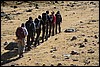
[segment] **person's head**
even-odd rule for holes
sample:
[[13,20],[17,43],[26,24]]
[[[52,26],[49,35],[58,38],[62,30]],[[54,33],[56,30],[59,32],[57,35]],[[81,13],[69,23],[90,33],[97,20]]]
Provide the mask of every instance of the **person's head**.
[[29,20],[32,21],[33,20],[32,17],[29,17]]
[[49,11],[46,11],[47,14],[49,14]]
[[35,18],[34,22],[36,23],[39,22],[38,18]]
[[38,19],[41,19],[41,16],[39,14]]
[[57,14],[60,14],[60,11],[57,11]]
[[51,13],[53,16],[54,12],[54,11],[52,11]]
[[25,24],[23,23],[22,22],[21,27],[25,27]]

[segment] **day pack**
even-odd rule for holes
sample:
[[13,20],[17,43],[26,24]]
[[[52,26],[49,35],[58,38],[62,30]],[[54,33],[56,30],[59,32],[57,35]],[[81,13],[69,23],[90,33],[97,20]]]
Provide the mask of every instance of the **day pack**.
[[16,38],[17,36],[19,40],[20,39],[25,38],[24,29],[22,27],[18,27],[16,31]]
[[46,13],[42,13],[42,20],[45,22],[49,21],[48,20],[48,18]]

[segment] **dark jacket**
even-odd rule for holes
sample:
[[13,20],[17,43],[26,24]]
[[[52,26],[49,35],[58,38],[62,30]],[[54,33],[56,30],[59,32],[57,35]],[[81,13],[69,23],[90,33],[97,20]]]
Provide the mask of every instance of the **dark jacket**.
[[62,18],[60,14],[56,14],[55,17],[56,15],[56,23],[58,23],[62,22]]

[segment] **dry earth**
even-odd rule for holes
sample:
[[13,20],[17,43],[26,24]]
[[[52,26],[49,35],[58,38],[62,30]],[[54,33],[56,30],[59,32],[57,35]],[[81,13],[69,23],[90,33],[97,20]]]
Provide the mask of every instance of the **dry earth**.
[[[8,13],[11,20],[10,20],[4,17],[1,17],[1,56],[4,56],[2,57],[1,58],[1,62],[6,62],[6,64],[3,64],[3,66],[9,66],[13,65],[18,66],[54,66],[60,65],[63,66],[99,66],[99,1],[64,1],[64,3],[60,3],[63,1],[59,1],[58,5],[56,2],[55,4],[48,2],[50,1],[42,2],[33,2],[29,3],[25,2],[19,5],[16,5],[16,3],[12,1],[8,1],[10,2],[6,2],[5,6],[1,6],[1,11],[5,12],[7,15]],[[3,48],[6,46],[2,45],[7,41],[8,43],[13,42],[14,42],[14,39],[16,39],[15,32],[17,27],[21,25],[20,24],[27,21],[29,16],[32,16],[33,20],[34,19],[47,10],[48,10],[51,12],[53,9],[56,13],[58,10],[60,11],[63,18],[62,24],[61,25],[62,31],[61,33],[54,36],[51,36],[48,41],[46,41],[40,45],[35,48],[32,49],[28,52],[24,53],[24,57],[20,58],[21,59],[13,60],[15,59],[19,56],[15,55],[14,54],[12,49],[12,51],[6,50]],[[78,31],[68,33],[64,32],[65,29],[69,29],[67,28],[74,28]],[[39,9],[35,9],[34,5],[36,3],[39,5]],[[72,51],[77,51],[75,52],[79,54],[72,55],[74,54],[71,54]],[[25,11],[29,9],[32,9],[32,12],[27,12]],[[74,35],[76,38],[75,40],[71,41],[71,40]],[[80,43],[82,46],[82,44],[85,46],[81,47],[80,48]],[[13,6],[17,6],[17,8],[13,8]],[[87,41],[86,43],[84,40],[85,38]],[[8,63],[5,61],[12,61]],[[67,54],[67,58],[65,57]]]

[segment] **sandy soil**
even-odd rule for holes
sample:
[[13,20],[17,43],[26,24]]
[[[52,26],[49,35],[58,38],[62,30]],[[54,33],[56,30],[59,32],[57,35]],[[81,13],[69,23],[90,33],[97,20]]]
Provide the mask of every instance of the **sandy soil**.
[[[5,12],[6,14],[10,14],[11,21],[3,17],[1,17],[1,56],[5,53],[5,57],[1,57],[2,60],[1,62],[8,61],[12,60],[2,66],[9,66],[13,65],[18,66],[54,66],[60,65],[65,66],[99,66],[99,1],[75,1],[77,2],[71,1],[64,1],[64,3],[59,2],[59,4],[56,3],[54,4],[46,2],[41,3],[37,2],[39,5],[39,9],[35,9],[34,5],[32,5],[36,2],[33,2],[30,4],[26,2],[19,5],[17,5],[14,3],[9,1],[7,6],[7,3],[6,6],[1,6],[1,11]],[[51,12],[53,9],[56,13],[58,10],[60,11],[63,18],[62,24],[61,25],[62,31],[61,33],[54,36],[52,36],[46,41],[40,45],[35,48],[32,49],[28,52],[24,53],[24,57],[20,58],[21,59],[13,60],[16,59],[18,57],[17,55],[13,56],[14,53],[12,53],[9,55],[10,52],[14,52],[12,51],[6,50],[3,48],[6,46],[2,45],[7,41],[8,43],[12,42],[16,42],[13,40],[16,39],[15,32],[17,27],[21,25],[20,24],[27,21],[29,16],[32,16],[33,20],[34,19],[47,10],[48,10]],[[68,28],[74,28],[78,30],[76,32],[66,33],[63,31]],[[79,54],[77,55],[73,55],[72,56],[71,51],[76,50]],[[81,43],[85,45],[85,47],[79,48],[80,45],[79,44]],[[77,39],[72,41],[71,40],[73,36],[76,36]],[[64,54],[70,55],[69,58],[66,59],[64,55],[66,55]],[[32,9],[32,12],[27,12],[25,11],[29,9]],[[93,53],[88,53],[88,52],[90,49],[94,51]],[[16,5],[18,7],[14,9],[13,7],[10,6],[14,6]],[[72,4],[75,6],[68,6],[68,4]],[[84,42],[84,39],[87,39],[87,42]],[[18,15],[15,14],[18,13],[22,13]],[[52,50],[56,48],[56,50],[54,51]],[[94,37],[97,36],[97,38]],[[96,21],[91,21],[94,20]]]

